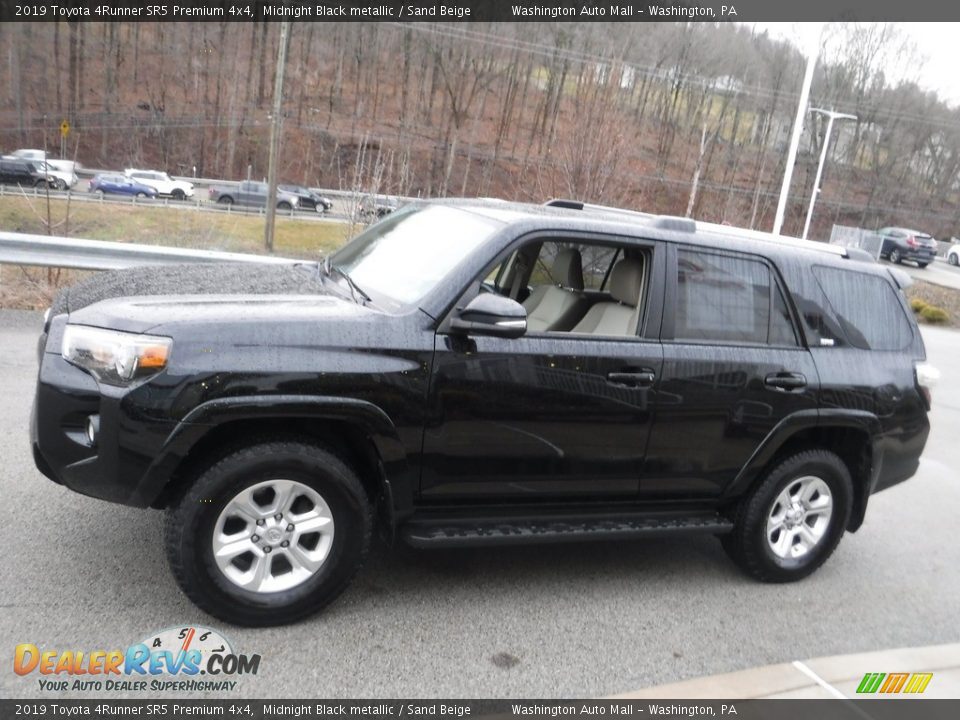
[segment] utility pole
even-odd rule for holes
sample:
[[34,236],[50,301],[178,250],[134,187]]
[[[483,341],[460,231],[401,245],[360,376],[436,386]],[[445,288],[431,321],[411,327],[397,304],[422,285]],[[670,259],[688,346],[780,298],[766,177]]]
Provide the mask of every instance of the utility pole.
[[819,40],[823,26],[821,22],[814,39],[810,40],[807,56],[806,68],[791,137],[787,160],[777,208],[773,230],[773,235],[779,235],[783,224],[787,200],[798,148],[803,128],[803,122],[806,112],[815,67],[819,51]]
[[267,251],[272,253],[274,249],[274,230],[276,210],[277,184],[277,165],[279,150],[279,144],[282,128],[282,118],[283,82],[286,58],[289,41],[289,21],[281,21],[279,44],[274,89],[274,99],[270,130],[268,173],[268,184],[265,235],[265,244]]
[[802,238],[807,239],[810,226],[817,197],[820,190],[820,186],[824,164],[831,136],[834,120],[857,120],[857,115],[838,113],[834,111],[817,108],[811,108],[809,112],[818,113],[824,115],[828,118],[827,126],[820,156],[814,184],[806,217]]

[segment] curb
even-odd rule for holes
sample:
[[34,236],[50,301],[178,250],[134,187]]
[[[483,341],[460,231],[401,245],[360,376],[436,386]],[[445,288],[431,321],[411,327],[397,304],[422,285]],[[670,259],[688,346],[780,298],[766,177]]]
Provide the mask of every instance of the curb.
[[890,694],[858,695],[856,691],[865,674],[874,672],[895,673],[933,672],[933,677],[922,695],[923,699],[960,698],[960,643],[942,645],[884,650],[873,652],[831,656],[766,666],[656,686],[611,696],[611,699],[848,699],[892,698]]

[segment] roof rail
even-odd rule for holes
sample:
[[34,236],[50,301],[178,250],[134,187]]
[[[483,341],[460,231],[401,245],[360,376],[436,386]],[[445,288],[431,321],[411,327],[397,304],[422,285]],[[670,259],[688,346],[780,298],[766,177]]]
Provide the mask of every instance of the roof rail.
[[726,225],[705,222],[673,216],[658,215],[608,206],[591,204],[569,199],[552,199],[543,204],[547,206],[625,216],[647,220],[649,226],[667,230],[692,233],[700,229],[716,234],[746,238],[812,250],[816,250],[842,257],[849,257],[846,248],[828,243],[806,240],[789,236],[775,235],[771,233]]
[[625,215],[647,219],[657,217],[649,213],[610,206],[587,203],[580,201],[568,199],[557,198],[546,201],[544,204],[546,206],[577,210],[582,210],[605,213]]
[[843,246],[784,235],[777,235],[768,232],[713,223],[698,222],[698,227],[711,233],[755,240],[811,250],[819,251],[841,257],[848,257],[847,249]]
[[697,224],[693,219],[674,216],[661,215],[652,218],[648,225],[655,228],[680,232],[695,233],[697,229]]

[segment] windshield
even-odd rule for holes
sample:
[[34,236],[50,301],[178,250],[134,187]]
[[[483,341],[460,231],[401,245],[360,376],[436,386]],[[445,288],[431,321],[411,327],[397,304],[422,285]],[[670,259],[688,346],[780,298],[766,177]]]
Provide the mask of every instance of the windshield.
[[418,302],[440,283],[457,264],[501,227],[500,223],[471,213],[442,206],[413,207],[397,211],[360,234],[331,258],[331,263],[350,275],[353,281],[363,290],[384,298],[396,307]]

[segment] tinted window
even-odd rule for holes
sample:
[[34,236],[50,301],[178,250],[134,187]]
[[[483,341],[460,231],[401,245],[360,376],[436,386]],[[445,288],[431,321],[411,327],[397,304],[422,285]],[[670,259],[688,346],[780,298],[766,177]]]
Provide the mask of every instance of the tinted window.
[[862,349],[897,350],[905,348],[912,340],[912,330],[894,289],[883,278],[867,274],[820,266],[812,269],[832,310],[836,316],[849,343]]
[[769,268],[762,262],[748,258],[713,254],[689,250],[679,250],[678,256],[677,297],[675,339],[682,340],[731,342],[758,344],[795,345],[796,339],[786,304],[778,288],[772,281]]

